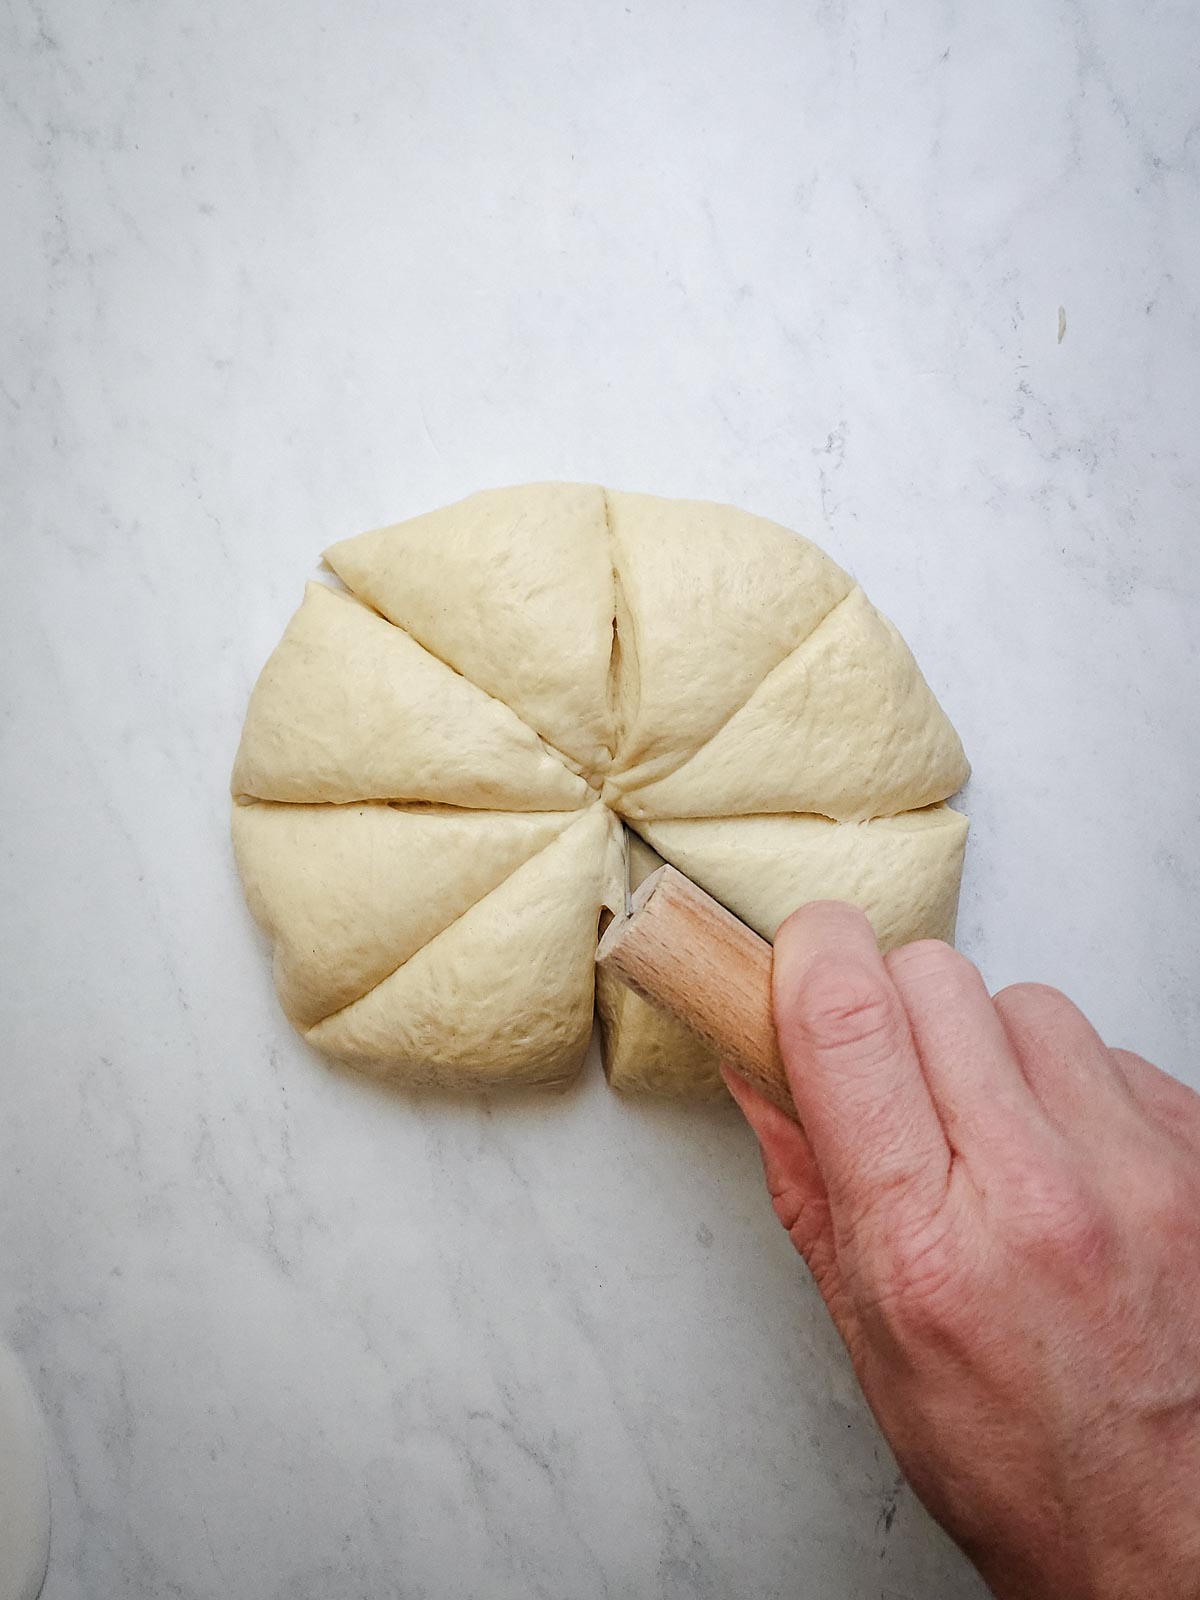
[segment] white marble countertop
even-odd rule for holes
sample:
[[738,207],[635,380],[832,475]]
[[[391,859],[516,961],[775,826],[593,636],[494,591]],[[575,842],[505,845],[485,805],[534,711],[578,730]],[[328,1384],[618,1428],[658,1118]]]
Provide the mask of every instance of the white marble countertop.
[[325,1070],[282,1021],[227,847],[226,780],[249,687],[326,542],[491,484],[554,476],[733,501],[815,534],[908,636],[976,763],[961,940],[994,985],[1033,976],[1065,986],[1109,1036],[1200,1082],[1199,644],[1200,133],[1194,92],[1200,13],[1186,5],[1089,0],[889,8],[880,0],[380,5],[312,0],[137,6],[18,0],[0,25],[4,192],[2,823],[3,1078],[0,1099],[0,1331],[22,1353],[49,1418],[55,1525],[47,1599],[305,1597],[947,1600],[980,1592],[967,1568],[900,1484],[813,1291],[766,1206],[751,1138],[734,1114],[614,1104],[595,1069],[566,1096],[466,1104],[392,1096]]

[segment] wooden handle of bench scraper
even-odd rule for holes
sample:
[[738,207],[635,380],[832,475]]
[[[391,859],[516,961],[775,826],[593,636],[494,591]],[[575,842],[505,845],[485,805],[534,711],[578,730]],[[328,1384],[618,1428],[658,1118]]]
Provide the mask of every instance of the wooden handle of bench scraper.
[[628,915],[613,920],[600,942],[596,962],[648,1002],[668,1012],[717,1051],[719,1055],[792,1117],[796,1115],[779,1052],[771,1006],[772,946],[669,864],[649,875],[633,895]]

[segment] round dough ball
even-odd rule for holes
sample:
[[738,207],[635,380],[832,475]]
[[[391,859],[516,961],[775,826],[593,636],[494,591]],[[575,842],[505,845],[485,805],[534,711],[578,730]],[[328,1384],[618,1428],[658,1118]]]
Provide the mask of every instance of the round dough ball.
[[335,545],[325,557],[347,592],[314,582],[255,686],[234,768],[234,844],[251,911],[274,945],[276,982],[287,1016],[318,1049],[357,1068],[413,1084],[473,1087],[567,1080],[582,1064],[598,999],[609,1079],[617,1088],[709,1096],[721,1086],[711,1054],[681,1028],[609,982],[595,995],[594,952],[600,920],[623,904],[625,851],[635,882],[665,858],[769,938],[794,904],[834,896],[862,905],[885,949],[919,936],[952,938],[967,820],[943,804],[968,776],[962,746],[899,635],[846,574],[809,540],[732,507],[612,492],[591,485],[549,484],[499,490]]

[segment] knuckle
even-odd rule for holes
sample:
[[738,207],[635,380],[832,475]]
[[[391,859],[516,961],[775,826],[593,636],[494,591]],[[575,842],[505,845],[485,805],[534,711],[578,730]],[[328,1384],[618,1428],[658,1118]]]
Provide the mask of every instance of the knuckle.
[[932,985],[944,986],[965,984],[977,971],[965,956],[943,941],[928,939],[907,944],[891,952],[885,959],[885,964],[896,982],[905,985]]
[[1185,1174],[1178,1162],[1168,1160],[1146,1163],[1132,1187],[1131,1207],[1146,1233],[1174,1239],[1190,1237],[1196,1233],[1200,1216],[1200,1187],[1190,1173]]
[[894,1007],[886,989],[864,968],[840,959],[821,956],[814,961],[806,974],[797,999],[797,1018],[810,1042],[820,1049],[847,1049],[872,1043],[890,1042],[895,1034]]
[[1200,1127],[1200,1096],[1190,1086],[1171,1076],[1139,1054],[1123,1048],[1111,1048],[1109,1054],[1135,1100],[1158,1114],[1170,1129],[1185,1136]]
[[1020,982],[1005,987],[994,996],[994,1004],[1003,1016],[1020,1018],[1024,1016],[1042,1016],[1060,1014],[1066,1011],[1075,1012],[1073,1002],[1060,990],[1051,986],[1035,982]]
[[1110,1054],[1121,1069],[1127,1071],[1141,1075],[1149,1071],[1155,1072],[1159,1070],[1143,1056],[1127,1048],[1115,1046],[1110,1048]]
[[1007,1221],[1009,1238],[1023,1257],[1054,1263],[1090,1266],[1104,1262],[1110,1257],[1115,1239],[1108,1216],[1085,1184],[1069,1173],[1032,1166],[1016,1184],[1010,1202]]

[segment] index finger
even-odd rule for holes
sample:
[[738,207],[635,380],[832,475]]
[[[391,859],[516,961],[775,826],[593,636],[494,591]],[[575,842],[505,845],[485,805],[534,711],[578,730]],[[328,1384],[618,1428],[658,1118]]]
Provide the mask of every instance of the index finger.
[[794,913],[780,928],[774,941],[773,996],[779,1045],[795,1104],[827,1186],[833,1218],[854,1227],[882,1203],[930,1217],[946,1195],[952,1153],[924,1077],[905,1010],[880,955],[871,926],[861,912],[837,902],[815,902]]

